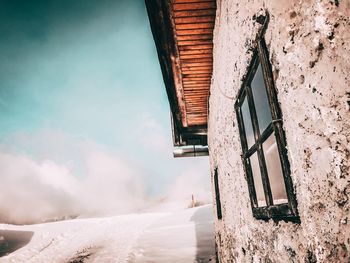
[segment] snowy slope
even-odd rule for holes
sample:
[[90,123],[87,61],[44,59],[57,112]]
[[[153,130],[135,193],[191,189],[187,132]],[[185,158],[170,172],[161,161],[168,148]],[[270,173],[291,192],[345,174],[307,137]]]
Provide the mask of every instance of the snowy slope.
[[135,214],[104,218],[80,219],[51,223],[24,226],[0,225],[0,246],[0,252],[13,248],[18,250],[0,258],[0,262],[40,262],[51,263],[112,262],[145,263],[149,262],[158,263],[171,263],[214,262],[214,254],[213,223],[210,205],[198,208],[189,209],[173,213],[159,213]]
[[213,232],[213,222],[211,208],[209,205],[203,207],[185,210],[179,213],[170,214],[155,221],[151,226],[146,229],[133,248],[130,254],[130,263],[163,262],[185,263],[196,262],[215,262],[215,244]]

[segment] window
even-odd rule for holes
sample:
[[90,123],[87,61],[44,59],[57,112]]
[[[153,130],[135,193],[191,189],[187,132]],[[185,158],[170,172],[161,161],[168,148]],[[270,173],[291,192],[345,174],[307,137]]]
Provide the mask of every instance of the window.
[[214,185],[215,191],[216,203],[217,217],[220,221],[222,218],[221,204],[220,197],[219,187],[218,176],[218,168],[215,168],[214,175]]
[[287,156],[286,144],[281,115],[274,86],[271,68],[268,58],[268,54],[263,37],[258,42],[247,76],[240,90],[237,101],[235,105],[239,127],[241,142],[243,151],[242,158],[246,172],[251,202],[254,217],[261,219],[281,219],[298,221],[298,215],[295,196],[291,179],[289,163]]

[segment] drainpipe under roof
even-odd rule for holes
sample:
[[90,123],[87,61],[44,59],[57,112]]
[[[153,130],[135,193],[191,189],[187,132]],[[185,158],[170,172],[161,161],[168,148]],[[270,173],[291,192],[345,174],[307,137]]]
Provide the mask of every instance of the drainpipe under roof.
[[190,157],[207,156],[209,155],[208,146],[194,145],[190,145],[192,146],[175,147],[173,151],[173,154],[175,158],[182,157]]

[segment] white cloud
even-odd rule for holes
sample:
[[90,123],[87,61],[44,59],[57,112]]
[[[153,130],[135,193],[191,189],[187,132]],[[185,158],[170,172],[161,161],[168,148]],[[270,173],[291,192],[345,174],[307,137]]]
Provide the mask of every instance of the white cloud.
[[87,175],[81,178],[75,177],[68,168],[49,160],[38,162],[32,160],[28,157],[4,153],[0,153],[0,170],[1,174],[0,195],[0,222],[27,223],[39,222],[46,219],[59,218],[74,215],[95,215],[118,214],[136,212],[145,205],[144,191],[141,181],[133,170],[122,160],[116,156],[110,155],[104,152],[95,151],[88,154],[87,163]]
[[65,168],[49,162],[37,163],[28,158],[28,157],[3,153],[0,153],[1,180],[0,189],[0,219],[2,222],[23,223],[37,222],[43,219],[48,218],[65,215],[76,214],[78,205],[76,199],[70,194],[73,186],[72,182],[67,182],[74,180]]
[[[171,152],[173,148],[170,136],[154,117],[146,113],[141,119],[139,133],[135,140],[135,144],[143,149],[138,156],[117,154],[106,147],[95,143],[83,138],[75,138],[62,132],[49,130],[41,131],[31,134],[15,134],[3,139],[0,149],[0,222],[24,223],[41,221],[49,218],[59,218],[69,215],[97,216],[102,215],[120,214],[143,211],[154,204],[155,199],[163,200],[162,206],[153,209],[169,210],[186,208],[191,201],[192,193],[196,200],[206,203],[211,202],[209,165],[207,157],[173,159]],[[143,158],[144,163],[140,163],[138,158]],[[150,186],[158,191],[150,191]],[[24,155],[19,152],[29,153]]]

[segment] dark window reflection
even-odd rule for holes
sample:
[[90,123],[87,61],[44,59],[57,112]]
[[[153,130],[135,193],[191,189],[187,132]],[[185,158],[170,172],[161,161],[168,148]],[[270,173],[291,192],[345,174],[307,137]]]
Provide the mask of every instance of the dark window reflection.
[[254,136],[253,128],[251,118],[247,97],[245,97],[244,101],[241,107],[242,115],[243,116],[243,120],[246,136],[247,139],[248,149],[255,143]]
[[256,72],[254,77],[251,83],[251,87],[255,104],[256,111],[258,119],[259,129],[260,127],[260,134],[264,131],[271,121],[272,120],[270,108],[268,101],[267,93],[260,64],[259,65]]

